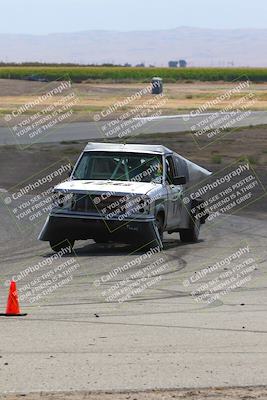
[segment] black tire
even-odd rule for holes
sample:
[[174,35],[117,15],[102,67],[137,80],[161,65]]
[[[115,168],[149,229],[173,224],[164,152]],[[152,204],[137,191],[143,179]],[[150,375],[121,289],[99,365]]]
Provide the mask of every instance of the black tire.
[[163,215],[159,213],[160,214],[157,214],[155,222],[156,224],[161,241],[163,242],[164,223],[164,219]]
[[97,237],[92,239],[96,242],[95,243],[99,244],[106,243],[110,242],[109,241],[109,239],[105,237]]
[[190,228],[182,231],[180,231],[180,239],[182,242],[189,243],[193,243],[197,242],[199,237],[200,231],[200,226],[201,224],[199,220],[197,220],[191,219],[190,224]]
[[72,251],[74,246],[75,240],[71,239],[62,239],[60,240],[51,240],[49,241],[51,249],[55,252],[59,252],[69,246],[71,246],[71,249]]

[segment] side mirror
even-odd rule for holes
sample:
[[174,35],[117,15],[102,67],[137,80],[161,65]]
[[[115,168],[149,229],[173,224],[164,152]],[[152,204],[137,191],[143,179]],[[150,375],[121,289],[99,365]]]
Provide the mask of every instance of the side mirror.
[[182,185],[186,184],[186,177],[184,176],[177,176],[173,178],[173,182],[171,182],[175,185]]

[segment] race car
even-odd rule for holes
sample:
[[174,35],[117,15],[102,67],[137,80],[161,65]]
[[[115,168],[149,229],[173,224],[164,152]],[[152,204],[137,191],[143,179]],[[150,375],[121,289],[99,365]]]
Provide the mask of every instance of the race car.
[[[162,145],[88,143],[75,165],[68,180],[61,183],[54,188],[54,196],[52,209],[39,235],[39,240],[49,241],[51,248],[55,251],[59,251],[66,245],[66,241],[73,247],[76,240],[83,240],[92,239],[97,243],[118,242],[134,244],[145,246],[155,242],[163,249],[163,232],[173,233],[178,232],[182,242],[194,242],[198,240],[201,224],[205,223],[208,213],[203,212],[203,198],[188,198],[190,187],[212,173],[190,161]],[[197,218],[197,214],[191,211],[197,207],[201,207],[201,218]]]

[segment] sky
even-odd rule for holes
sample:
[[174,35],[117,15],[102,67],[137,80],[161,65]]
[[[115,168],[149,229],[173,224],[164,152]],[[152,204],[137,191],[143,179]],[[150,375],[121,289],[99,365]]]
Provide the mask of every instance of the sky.
[[261,0],[129,0],[10,0],[6,1],[2,0],[1,9],[1,16],[0,33],[46,34],[60,32],[74,32],[90,30],[117,30],[122,31],[168,29],[182,26],[229,29],[248,28],[267,28],[267,0]]

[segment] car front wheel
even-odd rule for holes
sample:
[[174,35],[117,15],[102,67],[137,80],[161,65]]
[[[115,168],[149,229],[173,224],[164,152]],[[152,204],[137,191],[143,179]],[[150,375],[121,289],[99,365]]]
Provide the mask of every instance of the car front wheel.
[[75,240],[71,239],[63,239],[61,240],[51,240],[49,241],[51,249],[55,252],[57,253],[61,251],[70,247],[70,251],[72,251],[74,246]]
[[155,220],[156,225],[161,241],[163,241],[164,222],[163,216],[160,214],[159,213],[156,217],[156,222]]

